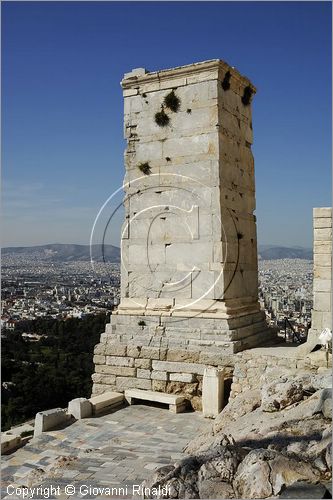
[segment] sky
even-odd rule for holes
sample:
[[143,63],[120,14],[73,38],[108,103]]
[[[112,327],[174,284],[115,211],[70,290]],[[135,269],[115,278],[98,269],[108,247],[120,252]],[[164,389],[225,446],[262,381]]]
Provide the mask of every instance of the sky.
[[[253,104],[254,143],[252,148],[255,160],[258,244],[312,247],[312,207],[331,206],[331,72],[331,2],[27,2],[3,1],[2,6],[2,220],[2,246],[25,246],[52,243],[69,243],[88,244],[94,221],[101,207],[114,191],[119,190],[117,201],[122,199],[121,187],[124,174],[123,103],[120,82],[124,74],[139,66],[152,71],[217,58],[224,60],[252,80],[257,89]],[[120,226],[123,214],[119,209],[112,221],[107,243],[119,245]]]

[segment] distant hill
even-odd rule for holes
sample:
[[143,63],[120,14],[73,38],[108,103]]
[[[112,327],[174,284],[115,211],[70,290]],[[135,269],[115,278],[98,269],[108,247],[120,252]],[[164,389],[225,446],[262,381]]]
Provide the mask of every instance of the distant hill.
[[[26,247],[8,247],[2,249],[2,255],[23,256],[30,257],[35,257],[52,262],[90,261],[90,245],[63,244],[50,244],[45,245]],[[104,254],[105,262],[120,263],[120,248],[112,245],[104,245]],[[103,261],[103,253],[101,245],[92,245],[92,255],[94,261]]]
[[312,249],[310,249],[299,247],[285,247],[279,246],[259,245],[258,254],[258,258],[262,260],[267,260],[290,259],[296,259],[313,260],[313,253]]
[[[29,257],[29,256],[52,262],[90,261],[90,249],[89,245],[62,244],[49,244],[47,245],[24,247],[8,247],[2,249],[2,255],[23,256]],[[263,245],[259,245],[258,255],[259,259],[265,260],[286,259],[299,259],[312,260],[313,256],[312,249],[307,249],[299,247],[286,247]],[[120,248],[112,245],[104,245],[104,251],[105,261],[109,262],[120,263]],[[99,262],[103,261],[102,249],[101,245],[93,245],[92,250],[93,260]]]

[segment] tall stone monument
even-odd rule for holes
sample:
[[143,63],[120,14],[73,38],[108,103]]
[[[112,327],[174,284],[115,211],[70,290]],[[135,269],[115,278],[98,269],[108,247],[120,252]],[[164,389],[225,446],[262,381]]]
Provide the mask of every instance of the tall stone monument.
[[200,391],[200,378],[206,366],[223,366],[229,363],[233,353],[267,342],[276,333],[268,329],[258,302],[258,284],[254,165],[251,149],[252,141],[251,102],[256,90],[248,79],[221,60],[213,60],[151,73],[139,68],[125,75],[122,82],[125,110],[125,135],[127,142],[125,157],[124,203],[126,216],[121,235],[121,301],[95,350],[94,392],[132,387],[172,392],[179,389],[179,383],[190,384],[193,395]]

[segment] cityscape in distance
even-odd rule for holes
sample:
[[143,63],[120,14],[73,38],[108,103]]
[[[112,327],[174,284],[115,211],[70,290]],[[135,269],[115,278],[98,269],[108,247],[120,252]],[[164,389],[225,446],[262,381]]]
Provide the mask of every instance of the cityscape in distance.
[[[97,245],[49,244],[29,247],[8,247],[2,249],[2,305],[1,326],[5,333],[13,330],[20,321],[30,321],[40,318],[50,318],[62,320],[109,312],[120,302],[120,248],[112,245]],[[312,294],[312,249],[266,245],[259,245],[258,251],[259,275],[259,294],[261,306],[265,310],[268,324],[280,327],[281,336],[287,331],[292,337],[292,329],[304,337],[310,325],[313,301]],[[22,334],[28,340],[37,341],[40,337],[40,332]]]

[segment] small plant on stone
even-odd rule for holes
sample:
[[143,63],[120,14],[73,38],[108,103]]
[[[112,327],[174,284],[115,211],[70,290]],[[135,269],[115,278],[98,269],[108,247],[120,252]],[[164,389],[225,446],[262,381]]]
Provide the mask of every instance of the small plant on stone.
[[230,81],[231,75],[230,71],[227,71],[222,82],[221,83],[223,90],[225,91],[230,89]]
[[161,111],[156,113],[155,116],[155,121],[158,126],[163,127],[167,126],[170,120],[170,119],[166,113],[165,112],[163,107],[162,105]]
[[151,168],[148,162],[144,162],[146,163],[140,163],[138,166],[139,170],[144,174],[146,175],[150,175],[151,171]]
[[164,98],[164,105],[169,109],[174,112],[177,112],[179,109],[181,101],[180,100],[173,90]]
[[145,325],[146,327],[146,324],[144,320],[140,320],[138,323],[138,325],[142,327],[142,329]]
[[242,98],[242,103],[246,106],[250,104],[251,100],[251,99],[253,92],[250,86],[246,86],[248,87],[245,87],[244,92]]
[[25,437],[32,436],[34,432],[33,430],[26,430],[22,432],[21,431],[20,437],[24,438]]

